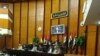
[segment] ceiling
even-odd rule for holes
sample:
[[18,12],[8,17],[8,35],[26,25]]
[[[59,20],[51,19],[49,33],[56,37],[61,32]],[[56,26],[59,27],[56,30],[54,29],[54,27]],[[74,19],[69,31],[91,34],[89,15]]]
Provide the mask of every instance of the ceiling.
[[100,22],[100,0],[92,0],[92,3],[88,12],[86,19],[84,23],[86,25],[100,25],[100,23],[97,22]]

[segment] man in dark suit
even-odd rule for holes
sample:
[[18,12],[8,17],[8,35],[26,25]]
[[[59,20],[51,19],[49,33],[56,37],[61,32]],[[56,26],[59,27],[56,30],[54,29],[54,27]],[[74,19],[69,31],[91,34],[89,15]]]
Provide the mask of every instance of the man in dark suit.
[[43,52],[43,44],[39,43],[37,50],[40,52]]

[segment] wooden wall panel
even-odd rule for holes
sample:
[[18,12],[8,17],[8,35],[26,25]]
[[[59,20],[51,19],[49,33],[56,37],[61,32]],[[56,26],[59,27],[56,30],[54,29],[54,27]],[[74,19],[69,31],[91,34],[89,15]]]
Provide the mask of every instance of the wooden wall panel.
[[8,27],[9,23],[8,25],[9,20],[5,19],[1,19],[0,17],[0,24],[1,22],[0,27],[5,28],[10,28]]
[[[59,0],[52,0],[52,13],[58,12],[59,6]],[[54,18],[52,20],[52,24],[50,25],[58,25],[58,19]],[[52,35],[52,37],[51,38],[53,42],[57,39],[57,35]]]
[[0,50],[4,49],[5,48],[4,44],[5,46],[5,41],[4,37],[0,37]]
[[98,26],[98,37],[96,41],[97,41],[97,56],[100,56],[100,26]]
[[95,44],[96,40],[95,42],[96,38],[96,26],[88,26],[88,30],[87,43],[87,51],[86,49],[87,53],[86,55],[89,56],[94,56],[95,54]]
[[[43,1],[39,0],[37,2],[37,19],[36,17],[37,21],[36,32],[38,38],[41,39],[43,34],[43,24],[44,20],[43,22],[44,16],[44,1],[42,0]],[[39,27],[41,28],[41,31],[38,31]]]
[[77,34],[77,24],[78,20],[77,22],[78,18],[78,0],[74,1],[75,0],[71,0],[70,3],[70,16],[69,14],[70,18],[70,23],[69,32],[76,32]]
[[98,37],[97,41],[98,39],[97,50],[97,56],[100,56],[100,25],[99,27]]
[[[60,5],[60,11],[67,11],[68,13],[68,0],[61,0]],[[59,19],[60,20],[60,24],[64,24],[66,28],[64,29],[67,30],[68,29],[67,22],[68,17],[64,17]],[[59,37],[59,41],[62,42],[64,41],[64,36],[68,37],[67,36],[67,33],[64,34],[66,35],[60,35]],[[66,30],[65,32],[67,32]]]
[[81,26],[80,23],[82,22],[83,18],[83,13],[82,13],[84,2],[83,4],[84,0],[80,0],[80,8],[79,21],[79,35],[85,34],[85,26]]
[[50,34],[50,27],[51,29],[50,25],[51,21],[50,23],[51,17],[51,0],[45,0],[45,17],[44,15],[45,19],[45,25],[44,23],[45,27],[45,30],[44,28],[45,34],[44,32],[44,37],[48,36],[49,38]]
[[[8,13],[8,9],[3,9],[3,8],[0,8],[0,15],[2,12],[4,14]],[[0,3],[1,4],[1,3]],[[1,5],[0,6],[1,6]]]
[[32,40],[34,36],[35,30],[35,1],[31,2],[29,4],[29,20],[28,33],[28,42],[29,44],[32,43]]
[[6,47],[8,48],[12,48],[12,37],[11,36],[7,36],[6,39]]
[[20,26],[20,4],[19,3],[15,3],[14,6],[14,35],[13,40],[14,44],[13,44],[15,48],[17,48],[19,43],[19,34],[20,34],[19,30]]
[[88,32],[96,32],[96,26],[92,25],[89,25],[88,29],[89,27]]
[[27,37],[27,2],[23,2],[21,8],[21,34],[20,32],[21,36],[21,39],[20,40],[21,44],[26,44],[27,40],[26,41]]

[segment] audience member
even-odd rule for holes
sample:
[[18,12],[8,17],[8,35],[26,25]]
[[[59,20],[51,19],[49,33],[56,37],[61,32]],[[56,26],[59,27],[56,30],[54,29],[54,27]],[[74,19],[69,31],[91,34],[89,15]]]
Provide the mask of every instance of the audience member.
[[48,53],[53,53],[54,48],[52,47],[54,46],[50,45],[48,51]]
[[54,48],[53,54],[60,54],[61,52],[61,50],[59,46],[57,45],[55,45]]
[[37,52],[37,45],[33,45],[33,47],[31,51]]
[[40,44],[38,44],[38,48],[36,49],[40,52],[43,52],[43,46],[40,42]]
[[24,50],[21,44],[18,45],[18,50]]

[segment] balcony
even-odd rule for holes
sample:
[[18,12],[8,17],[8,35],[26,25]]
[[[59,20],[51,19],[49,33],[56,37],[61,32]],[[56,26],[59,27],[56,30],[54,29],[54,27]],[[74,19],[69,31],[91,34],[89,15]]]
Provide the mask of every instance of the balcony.
[[12,30],[13,18],[13,12],[11,7],[14,7],[10,4],[4,3],[0,3],[0,35],[12,35]]

